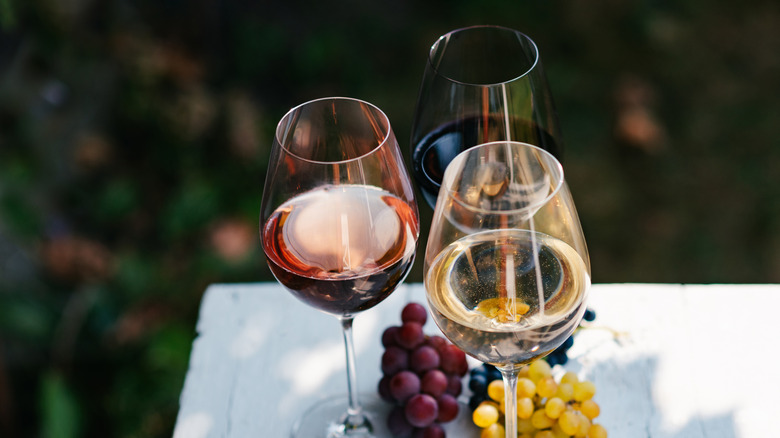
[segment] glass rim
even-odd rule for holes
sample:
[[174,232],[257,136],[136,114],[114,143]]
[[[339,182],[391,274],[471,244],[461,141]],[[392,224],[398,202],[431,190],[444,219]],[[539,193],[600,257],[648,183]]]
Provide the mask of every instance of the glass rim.
[[[518,30],[503,26],[497,25],[474,25],[455,29],[440,36],[432,45],[428,52],[427,61],[430,66],[437,75],[451,82],[462,85],[484,87],[492,87],[507,84],[518,80],[530,74],[536,68],[539,63],[540,57],[538,47],[535,42],[526,34]],[[448,40],[452,35],[476,29],[492,29],[510,32],[524,39],[530,44],[534,51],[534,60],[531,66],[521,74],[504,81],[489,83],[475,83],[458,80],[450,76],[441,73],[438,68],[434,63],[432,57],[434,50],[443,40]]]
[[[305,162],[316,164],[343,164],[359,160],[372,154],[385,145],[391,137],[392,130],[389,118],[378,106],[364,100],[356,98],[340,96],[332,96],[313,99],[297,105],[286,112],[280,119],[276,126],[274,138],[281,148],[287,154]],[[285,121],[289,119],[292,114],[304,107],[317,103],[320,103],[324,101],[347,101],[352,103],[366,105],[381,116],[387,126],[381,141],[378,142],[377,146],[358,156],[343,160],[327,161],[315,160],[303,157],[291,151],[279,137],[280,129]]]
[[[558,159],[548,151],[530,143],[508,140],[500,140],[479,144],[464,150],[454,157],[445,170],[440,188],[445,194],[449,198],[466,209],[471,211],[485,214],[500,215],[511,215],[536,210],[543,205],[547,203],[558,194],[564,184],[564,171],[562,165]],[[500,144],[514,146],[520,146],[534,150],[552,162],[558,173],[558,177],[554,181],[554,188],[544,198],[520,208],[516,208],[504,210],[490,210],[462,202],[463,201],[454,195],[455,191],[450,188],[453,181],[448,181],[449,173],[454,172],[456,167],[464,160],[467,154],[474,153],[477,149],[481,149]]]

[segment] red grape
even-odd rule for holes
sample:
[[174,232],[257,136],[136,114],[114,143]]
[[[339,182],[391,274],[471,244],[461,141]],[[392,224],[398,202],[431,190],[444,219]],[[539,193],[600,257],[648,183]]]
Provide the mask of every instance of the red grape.
[[400,347],[391,346],[386,349],[381,358],[381,366],[382,372],[386,375],[392,375],[403,370],[408,369],[409,361],[409,353]]
[[391,393],[390,394],[389,384],[391,377],[386,375],[381,378],[378,385],[378,392],[381,398],[386,401],[391,402],[395,401]]
[[446,436],[444,429],[439,425],[435,423],[423,429],[415,429],[414,434],[411,436],[414,438],[445,438]]
[[429,426],[435,421],[439,414],[438,405],[435,399],[429,395],[425,394],[416,394],[407,401],[404,411],[405,411],[406,418],[411,425],[422,428]]
[[446,392],[449,382],[445,373],[437,369],[433,369],[426,372],[421,379],[421,391],[437,398]]
[[446,393],[450,394],[456,397],[460,395],[462,391],[462,384],[461,377],[457,375],[449,375],[448,378],[448,387]]
[[421,324],[414,322],[406,322],[401,326],[396,335],[396,341],[398,345],[409,350],[412,350],[424,342],[425,338]]
[[397,406],[389,413],[387,420],[387,425],[389,430],[393,436],[408,436],[414,429],[412,425],[407,421],[403,406]]
[[400,327],[396,326],[391,326],[384,330],[381,339],[382,345],[386,348],[392,346],[397,346],[396,339],[397,333]]
[[439,410],[439,414],[437,418],[437,422],[445,423],[451,421],[456,418],[459,410],[459,406],[456,398],[449,394],[444,394],[437,399]]
[[446,345],[450,344],[449,343],[446,339],[440,336],[436,335],[432,335],[427,338],[427,344],[433,347],[438,350],[439,350]]
[[440,348],[441,369],[448,374],[456,374],[463,377],[468,371],[468,362],[467,364],[465,353],[454,345],[450,344]]
[[445,438],[445,432],[440,423],[450,422],[457,417],[460,408],[456,398],[462,393],[462,377],[469,371],[465,353],[441,336],[426,336],[423,331],[423,326],[427,320],[427,311],[425,306],[417,303],[408,303],[401,312],[402,325],[387,327],[382,334],[382,344],[385,349],[381,365],[383,376],[378,385],[378,392],[382,399],[395,404],[387,419],[387,427],[394,436],[420,438]]
[[389,392],[398,403],[403,403],[413,396],[419,393],[421,388],[421,382],[418,376],[414,373],[410,371],[401,371],[396,374],[390,379],[389,386]]
[[409,365],[412,370],[418,373],[422,373],[428,370],[438,368],[440,364],[440,355],[433,347],[426,345],[422,345],[413,351],[409,359]]
[[427,319],[427,312],[426,308],[422,305],[414,302],[409,302],[403,309],[401,315],[401,319],[403,323],[410,322],[416,322],[422,325],[424,325]]

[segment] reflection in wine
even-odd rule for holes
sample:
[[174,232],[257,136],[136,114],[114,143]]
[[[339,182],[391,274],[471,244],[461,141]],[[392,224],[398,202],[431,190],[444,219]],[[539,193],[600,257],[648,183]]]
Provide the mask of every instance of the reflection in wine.
[[373,307],[384,299],[408,273],[414,253],[417,225],[415,213],[409,205],[391,194],[375,187],[356,185],[328,185],[297,196],[282,204],[270,217],[265,225],[263,244],[272,271],[279,282],[305,303],[323,311],[337,315],[348,315]]
[[[519,230],[492,230],[466,236],[451,244],[438,255],[431,265],[425,278],[425,284],[434,320],[447,337],[466,352],[481,361],[499,366],[526,363],[560,345],[579,322],[585,309],[585,300],[590,282],[582,257],[566,243],[546,235]],[[510,299],[509,287],[515,292],[517,303]],[[543,301],[538,300],[537,290],[543,291]]]

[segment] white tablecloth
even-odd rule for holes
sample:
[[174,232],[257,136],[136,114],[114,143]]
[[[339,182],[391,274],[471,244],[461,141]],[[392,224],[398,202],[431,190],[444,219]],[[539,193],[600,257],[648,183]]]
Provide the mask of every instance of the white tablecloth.
[[[780,436],[780,376],[777,372],[779,337],[776,311],[780,306],[780,285],[594,284],[587,304],[598,314],[591,327],[578,333],[566,369],[595,382],[601,414],[596,421],[606,427],[611,437],[689,438],[722,437],[759,438]],[[174,438],[235,437],[287,437],[294,420],[317,399],[346,393],[343,344],[338,321],[299,302],[276,283],[211,285],[204,295],[175,431]],[[375,392],[380,376],[381,334],[386,327],[400,324],[400,310],[409,300],[425,304],[424,290],[421,284],[403,285],[385,301],[356,317],[354,328],[360,392]],[[478,437],[450,427],[448,437]],[[431,319],[425,326],[428,333],[439,333]]]

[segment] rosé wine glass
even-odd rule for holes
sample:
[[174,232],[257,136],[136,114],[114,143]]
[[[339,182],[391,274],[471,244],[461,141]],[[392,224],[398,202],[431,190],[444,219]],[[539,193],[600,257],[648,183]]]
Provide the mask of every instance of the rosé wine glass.
[[361,407],[358,397],[352,329],[354,315],[380,303],[403,281],[413,263],[419,232],[419,218],[410,178],[388,119],[380,108],[358,99],[335,97],[314,100],[293,108],[282,118],[277,127],[262,199],[260,234],[267,262],[277,280],[299,300],[316,309],[335,316],[342,324],[346,352],[348,400],[336,399],[314,405],[294,426],[292,436],[297,438],[328,437],[373,437],[372,413]]

